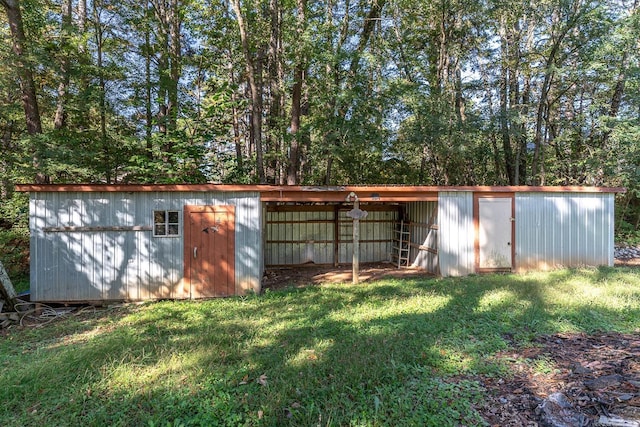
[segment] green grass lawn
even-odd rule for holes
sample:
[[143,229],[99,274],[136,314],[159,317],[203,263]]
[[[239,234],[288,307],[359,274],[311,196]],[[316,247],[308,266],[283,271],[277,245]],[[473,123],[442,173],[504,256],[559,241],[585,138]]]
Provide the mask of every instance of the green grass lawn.
[[14,329],[0,339],[0,425],[120,425],[143,426],[220,425],[430,425],[435,426],[484,424],[475,409],[482,403],[483,391],[475,375],[509,376],[509,370],[491,356],[513,345],[528,345],[536,336],[559,332],[640,331],[640,270],[621,268],[560,270],[539,274],[478,276],[456,279],[383,280],[374,283],[329,285],[270,292],[260,296],[199,301],[167,301],[125,306],[70,317],[39,328]]

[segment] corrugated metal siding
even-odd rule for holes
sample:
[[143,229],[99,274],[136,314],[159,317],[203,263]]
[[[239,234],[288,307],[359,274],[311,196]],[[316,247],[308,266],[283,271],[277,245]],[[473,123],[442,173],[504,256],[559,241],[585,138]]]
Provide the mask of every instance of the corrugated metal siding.
[[[315,211],[311,206],[308,210],[284,211],[266,211],[265,232],[265,259],[266,265],[293,265],[307,263],[334,264],[335,212],[324,208]],[[360,221],[360,262],[371,262],[386,261],[390,259],[393,221],[397,218],[397,210],[380,211],[371,209],[365,219]],[[352,263],[353,220],[347,216],[348,210],[342,209],[338,211],[338,263]],[[361,205],[361,210],[367,210],[367,205]]]
[[[372,262],[388,261],[391,259],[393,222],[397,219],[397,211],[373,211],[368,211],[368,215],[364,220],[360,220],[360,248],[359,261],[363,263]],[[353,220],[347,216],[347,211],[340,211],[340,228],[339,263],[351,263],[353,259]],[[361,209],[367,211],[366,205],[361,205]],[[371,242],[365,240],[376,240]]]
[[266,240],[265,259],[266,265],[289,265],[310,262],[321,264],[333,263],[333,244],[325,242],[334,238],[333,211],[298,211],[296,212],[266,212]]
[[184,224],[183,205],[236,205],[236,240],[235,269],[237,294],[252,290],[259,291],[262,272],[261,213],[259,193],[190,193],[168,192],[130,193],[109,192],[105,193],[72,193],[44,192],[31,194],[31,290],[33,299],[39,301],[107,300],[165,298],[188,298],[191,292],[183,281],[183,229],[178,237],[153,237],[153,231],[99,231],[45,232],[42,227],[81,227],[153,226],[152,210],[177,210],[180,214],[180,222]]
[[410,221],[411,241],[411,246],[409,260],[412,266],[424,269],[434,274],[439,274],[438,261],[438,255],[424,250],[420,250],[419,246],[431,247],[437,250],[437,235],[438,231],[428,226],[437,224],[437,216],[438,206],[437,202],[413,202],[407,203],[406,212]]
[[468,275],[474,272],[474,237],[473,214],[473,197],[472,192],[440,192],[438,198],[438,226],[439,262],[440,272],[443,277]]
[[591,265],[613,265],[614,195],[609,193],[521,193],[515,195],[516,211],[516,269],[520,271]]

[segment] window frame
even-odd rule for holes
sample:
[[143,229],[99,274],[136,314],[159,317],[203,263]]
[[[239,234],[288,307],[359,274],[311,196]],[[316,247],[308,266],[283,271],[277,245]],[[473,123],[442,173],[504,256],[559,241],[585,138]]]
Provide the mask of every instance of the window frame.
[[[182,222],[181,211],[170,209],[154,209],[152,212],[152,231],[153,237],[162,238],[170,238],[181,237],[182,233],[181,234]],[[159,213],[163,215],[163,222],[156,222],[156,217]],[[171,222],[170,214],[174,213],[177,215],[176,221]],[[158,226],[164,226],[164,233],[158,233]],[[176,232],[174,233],[170,233],[171,229],[175,226]]]

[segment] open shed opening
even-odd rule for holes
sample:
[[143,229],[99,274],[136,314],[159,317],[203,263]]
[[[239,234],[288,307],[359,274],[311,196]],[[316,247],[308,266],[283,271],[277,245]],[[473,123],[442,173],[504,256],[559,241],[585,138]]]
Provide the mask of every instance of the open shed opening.
[[[266,202],[264,206],[264,230],[265,266],[269,268],[300,265],[339,266],[352,264],[354,220],[347,215],[354,203],[342,202]],[[360,209],[367,212],[367,216],[360,220],[360,244],[359,259],[361,263],[387,263],[391,266],[420,268],[438,275],[438,248],[437,201],[420,201],[416,202],[360,202]]]

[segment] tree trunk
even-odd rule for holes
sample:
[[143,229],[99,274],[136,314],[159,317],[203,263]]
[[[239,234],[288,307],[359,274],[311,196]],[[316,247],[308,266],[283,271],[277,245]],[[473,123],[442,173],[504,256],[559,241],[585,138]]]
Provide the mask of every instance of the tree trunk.
[[[545,62],[545,70],[543,82],[540,91],[540,96],[537,109],[536,117],[534,143],[534,151],[532,165],[532,175],[531,179],[537,184],[544,185],[545,180],[544,173],[544,153],[543,146],[545,137],[546,129],[543,129],[543,125],[546,120],[549,109],[549,95],[556,68],[561,66],[564,59],[557,58],[564,39],[580,18],[582,12],[576,9],[574,12],[558,33],[556,37],[551,36],[552,44],[547,58]],[[554,20],[558,21],[560,17],[554,16]],[[579,7],[579,2],[575,2],[575,7]]]
[[292,93],[291,120],[290,126],[291,138],[289,157],[289,162],[287,176],[287,185],[295,185],[299,183],[299,171],[300,159],[299,155],[300,141],[300,137],[299,132],[300,128],[301,108],[301,97],[304,74],[303,64],[297,63],[294,74],[294,83]]
[[[523,88],[521,92],[521,101],[520,99],[521,110],[520,114],[522,118],[517,126],[518,131],[516,155],[516,165],[514,185],[519,185],[527,183],[527,135],[528,133],[525,118],[529,116],[529,112],[531,99],[531,70],[529,65],[525,62],[521,67],[523,69],[522,73],[523,79]],[[524,52],[531,52],[535,39],[535,26],[532,19],[527,15],[523,25],[527,28],[526,39],[524,48]]]
[[177,130],[177,120],[179,107],[178,94],[178,85],[181,75],[181,37],[180,33],[181,25],[179,5],[177,0],[171,0],[170,7],[168,13],[169,41],[169,57],[170,61],[169,72],[169,78],[167,82],[168,108],[168,119],[169,132],[172,133]]
[[36,90],[31,67],[26,57],[25,50],[27,42],[24,30],[20,6],[18,0],[0,0],[6,11],[9,24],[12,36],[13,48],[13,52],[17,59],[18,71],[22,96],[22,101],[26,120],[27,130],[30,135],[33,135],[42,133],[42,128],[37,99],[36,94]]
[[508,77],[509,71],[509,54],[508,50],[509,46],[507,40],[505,27],[505,34],[502,35],[502,62],[499,88],[500,92],[500,127],[505,168],[507,179],[510,185],[513,185],[515,181],[515,164],[513,152],[511,144],[511,133],[509,127],[509,109],[508,104],[509,98],[508,94],[509,84]]
[[[168,6],[164,0],[152,0],[153,9],[157,23],[158,56],[157,60],[158,78],[158,86],[157,103],[158,109],[157,116],[158,130],[160,134],[167,136],[170,125],[169,110],[169,95],[171,83],[169,81],[171,76],[170,65],[170,30],[169,28],[170,22]],[[171,150],[171,146],[166,137],[162,148],[165,160],[169,161],[168,154]]]
[[[9,178],[8,174],[11,165],[9,156],[4,155],[0,157],[0,200],[6,200],[10,197],[12,190],[12,184]],[[11,143],[13,131],[14,123],[13,121],[9,121],[4,129],[3,129],[0,147],[2,153],[11,153],[12,151]]]
[[[280,0],[269,0],[269,6],[270,36],[269,40],[267,74],[269,81],[262,86],[269,91],[269,104],[265,145],[268,152],[281,154],[284,146],[284,135],[283,126],[285,109],[283,55],[282,32],[282,9]],[[266,165],[268,181],[283,184],[285,177],[282,155],[275,155],[270,158]]]
[[262,145],[262,88],[261,84],[262,64],[261,65],[262,58],[259,56],[255,62],[253,56],[250,50],[250,45],[247,33],[247,27],[243,17],[240,5],[240,0],[232,0],[232,5],[239,28],[243,52],[245,57],[247,77],[251,94],[251,133],[254,147],[256,154],[256,168],[259,183],[265,183],[264,163]]
[[[77,9],[77,24],[78,32],[83,35],[86,30],[87,6],[86,0],[78,0]],[[82,49],[85,47],[83,46],[80,48]]]
[[331,154],[327,159],[327,161],[325,173],[324,185],[331,185],[332,175],[333,156]]
[[534,143],[534,149],[532,167],[532,179],[534,180],[534,184],[543,184],[544,181],[543,172],[544,167],[543,162],[543,125],[548,107],[548,96],[552,79],[551,60],[551,56],[547,63],[546,70],[541,90],[536,116]]
[[[232,122],[233,136],[235,147],[236,163],[238,171],[242,171],[243,167],[243,154],[241,133],[240,126],[240,114],[237,105],[237,100],[238,102],[236,91],[232,91],[231,96]],[[226,49],[227,59],[227,71],[228,69],[230,83],[235,87],[238,83],[234,69],[234,43],[230,38],[226,38],[229,42]],[[230,19],[228,8],[225,8],[224,13],[225,19]]]
[[154,155],[153,152],[153,142],[152,137],[153,123],[152,100],[152,91],[151,68],[152,56],[150,40],[150,29],[145,27],[145,50],[144,54],[145,60],[145,131],[146,151],[146,155],[149,160],[153,160]]
[[[527,149],[527,131],[524,121],[523,119],[519,125],[518,146],[516,152],[516,156],[515,163],[516,167],[515,172],[514,185],[520,185],[526,183],[527,179],[527,159],[526,155]],[[526,74],[524,81],[521,102],[522,108],[521,117],[527,117],[529,112],[529,108],[531,89],[530,77]]]
[[[291,120],[290,124],[291,140],[287,178],[287,185],[295,185],[299,183],[299,175],[300,159],[299,155],[300,141],[300,137],[299,132],[300,128],[301,108],[302,89],[304,78],[305,65],[304,64],[305,60],[302,56],[302,52],[299,52],[296,62],[292,92]],[[305,23],[306,0],[298,0],[297,5],[298,10],[297,31],[298,39],[301,40],[303,35]]]
[[72,19],[72,5],[71,0],[63,0],[61,14],[61,47],[62,47],[60,68],[61,80],[58,86],[58,92],[57,104],[54,122],[54,128],[58,130],[66,126],[66,112],[65,108],[67,101],[67,94],[70,81],[70,64],[69,55]]
[[[338,65],[337,61],[333,63],[329,62],[325,65],[325,80],[329,89],[328,92],[332,94],[325,106],[325,114],[329,117],[334,117],[337,104],[336,94],[338,89],[340,79],[337,70]],[[337,142],[334,134],[336,129],[331,129],[323,133],[323,141],[327,160],[323,182],[326,185],[330,185],[332,180],[332,170],[334,155],[331,148],[336,146]],[[348,33],[349,19],[349,8],[350,0],[345,0],[345,13],[343,19],[340,35],[335,51],[335,58],[337,58]],[[325,23],[326,27],[331,29],[333,24],[333,0],[328,0],[326,8],[326,16]],[[327,45],[331,44],[332,33],[326,41]]]
[[[17,59],[16,63],[18,67],[17,71],[20,82],[21,95],[23,107],[25,115],[26,125],[29,135],[36,135],[42,133],[42,127],[32,70],[25,52],[27,41],[24,30],[19,0],[0,0],[0,2],[5,9],[12,37],[12,50]],[[40,162],[39,155],[35,154],[33,160],[33,165],[36,170],[35,181],[38,183],[48,183],[50,178],[40,171]]]
[[466,115],[464,99],[462,89],[462,78],[461,71],[458,60],[455,69],[455,81],[454,85],[455,91],[455,109],[458,122],[458,127],[461,128],[466,121]]
[[[79,95],[77,99],[78,104],[77,125],[79,129],[84,129],[88,128],[88,110],[86,101],[89,83],[89,77],[83,72],[79,79]],[[76,23],[78,34],[84,35],[86,31],[87,13],[87,0],[78,0],[76,18]],[[82,65],[86,66],[89,61],[87,57],[87,52],[88,50],[84,36],[78,47],[78,51],[80,55],[80,60]]]
[[[342,82],[340,60],[337,59],[329,73],[333,78],[333,90],[335,94],[327,112],[333,116],[344,117],[349,106],[338,102],[336,93],[340,90],[349,90],[355,81],[360,67],[360,59],[379,20],[386,0],[373,0],[371,7],[365,18],[356,49],[351,54],[352,56],[344,89],[339,89]],[[340,35],[334,54],[336,58],[340,58],[343,54],[342,49],[343,45],[348,41],[350,24],[349,7],[349,1],[347,0],[344,9],[345,13],[342,22]],[[325,176],[325,183],[331,183],[331,170],[334,159],[334,155],[329,148],[327,166]],[[331,137],[333,138],[326,141],[327,146],[335,146],[340,143],[339,139],[341,136],[338,128],[325,135]],[[327,21],[330,25],[332,17],[331,1],[327,9]]]
[[[628,43],[623,52],[620,64],[620,70],[619,70],[610,104],[609,113],[609,117],[613,118],[617,117],[625,90],[627,75],[630,63],[629,52],[634,50],[632,43]],[[611,130],[606,130],[602,137],[601,148],[606,149],[608,140],[611,134]],[[630,12],[630,16],[637,13],[638,7],[638,0],[635,0]]]
[[96,56],[96,64],[98,69],[99,79],[99,104],[100,126],[100,131],[101,145],[103,157],[103,166],[105,175],[105,179],[107,184],[111,183],[111,170],[108,164],[110,161],[110,149],[107,136],[106,125],[106,84],[104,76],[103,63],[103,50],[104,44],[102,24],[98,7],[93,1],[93,10],[95,30]]
[[446,4],[443,0],[441,3],[442,7],[439,25],[438,55],[437,68],[437,83],[435,86],[436,93],[441,94],[448,75],[449,62],[448,45],[448,30],[446,26],[446,21],[449,14],[446,8]]
[[354,78],[358,71],[361,56],[365,49],[379,19],[386,0],[372,0],[371,8],[364,21],[362,31],[360,35],[357,48],[353,55],[349,68],[351,77]]

